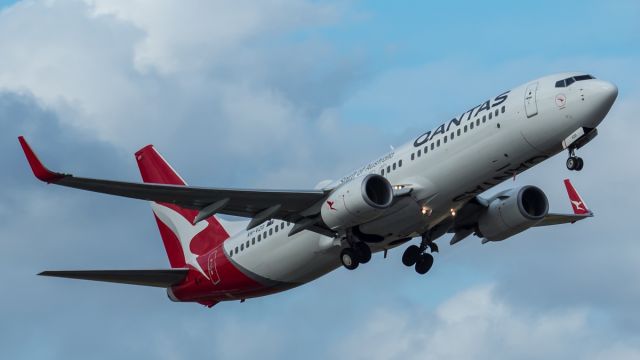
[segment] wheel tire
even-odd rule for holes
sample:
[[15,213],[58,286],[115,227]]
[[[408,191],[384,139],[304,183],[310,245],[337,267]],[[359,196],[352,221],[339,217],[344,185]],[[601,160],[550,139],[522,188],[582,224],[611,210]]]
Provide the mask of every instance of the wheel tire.
[[359,264],[356,253],[350,248],[346,248],[341,251],[340,258],[343,266],[349,270],[353,270],[357,268]]
[[357,242],[354,246],[354,250],[357,256],[358,262],[362,264],[368,263],[371,260],[372,254],[370,247],[367,244],[363,242]]
[[572,171],[577,169],[576,168],[578,164],[577,158],[572,156],[567,159],[566,164],[567,169],[572,170]]
[[577,162],[575,169],[577,171],[581,171],[583,169],[584,163],[583,159],[579,157],[576,158]]
[[416,264],[417,261],[420,255],[420,251],[419,247],[415,245],[410,245],[404,252],[402,257],[402,261],[405,266],[410,267]]
[[433,256],[431,254],[425,253],[426,254],[422,254],[418,260],[415,265],[415,271],[419,274],[426,274],[431,268],[433,264],[434,260]]

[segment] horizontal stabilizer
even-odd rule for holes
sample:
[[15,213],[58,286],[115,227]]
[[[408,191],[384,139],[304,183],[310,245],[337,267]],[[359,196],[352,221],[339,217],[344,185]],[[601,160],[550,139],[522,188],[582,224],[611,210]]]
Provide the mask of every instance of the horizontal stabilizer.
[[167,288],[182,282],[186,277],[189,269],[183,268],[175,269],[147,270],[82,270],[60,271],[45,271],[37,275],[57,277],[108,282]]

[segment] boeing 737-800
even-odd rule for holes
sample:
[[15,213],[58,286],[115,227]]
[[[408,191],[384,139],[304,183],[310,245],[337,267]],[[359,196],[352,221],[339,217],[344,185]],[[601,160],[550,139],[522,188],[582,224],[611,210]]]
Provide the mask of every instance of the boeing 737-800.
[[[146,146],[134,154],[144,183],[125,182],[85,178],[50,171],[41,162],[22,136],[19,140],[35,176],[45,182],[69,187],[150,201],[171,266],[163,270],[108,270],[44,271],[42,275],[161,287],[166,288],[170,300],[182,302],[196,302],[209,306],[228,300],[243,300],[286,290],[311,281],[341,266],[352,270],[370,261],[372,253],[383,252],[406,244],[414,237],[421,242],[406,247],[401,261],[421,274],[428,272],[438,249],[435,240],[450,233],[452,245],[474,234],[486,242],[504,240],[533,227],[571,223],[593,216],[569,181],[565,180],[574,214],[550,214],[546,193],[534,186],[523,186],[504,191],[487,198],[479,194],[563,151],[568,153],[567,168],[580,171],[584,161],[574,153],[597,135],[597,129],[617,97],[617,86],[583,73],[562,73],[537,79],[488,99],[337,181],[321,183],[317,189],[308,191],[207,188],[188,186],[152,145]],[[250,220],[232,222],[219,218],[219,214],[246,217]]]

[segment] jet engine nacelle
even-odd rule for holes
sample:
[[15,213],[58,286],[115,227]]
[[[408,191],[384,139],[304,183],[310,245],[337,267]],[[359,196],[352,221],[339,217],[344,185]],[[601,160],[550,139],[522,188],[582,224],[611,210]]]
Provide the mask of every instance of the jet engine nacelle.
[[501,193],[490,203],[488,207],[478,220],[478,229],[482,237],[489,241],[500,241],[519,233],[535,225],[539,222],[547,215],[549,207],[547,198],[544,192],[540,189],[534,186],[525,186],[518,188],[511,189]]
[[327,226],[333,230],[346,229],[367,222],[376,218],[382,214],[384,210],[390,207],[393,201],[393,190],[391,185],[387,179],[380,175],[376,174],[370,174],[365,176],[353,179],[335,189],[327,198],[321,209],[321,215],[322,219]]

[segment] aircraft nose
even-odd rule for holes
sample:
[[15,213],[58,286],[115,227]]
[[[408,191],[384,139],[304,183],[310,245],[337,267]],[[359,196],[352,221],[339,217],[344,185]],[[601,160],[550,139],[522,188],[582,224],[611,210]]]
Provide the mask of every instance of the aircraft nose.
[[602,80],[598,80],[594,85],[594,90],[599,100],[600,106],[604,109],[602,110],[608,111],[616,100],[618,93],[618,89],[616,85],[610,82]]

